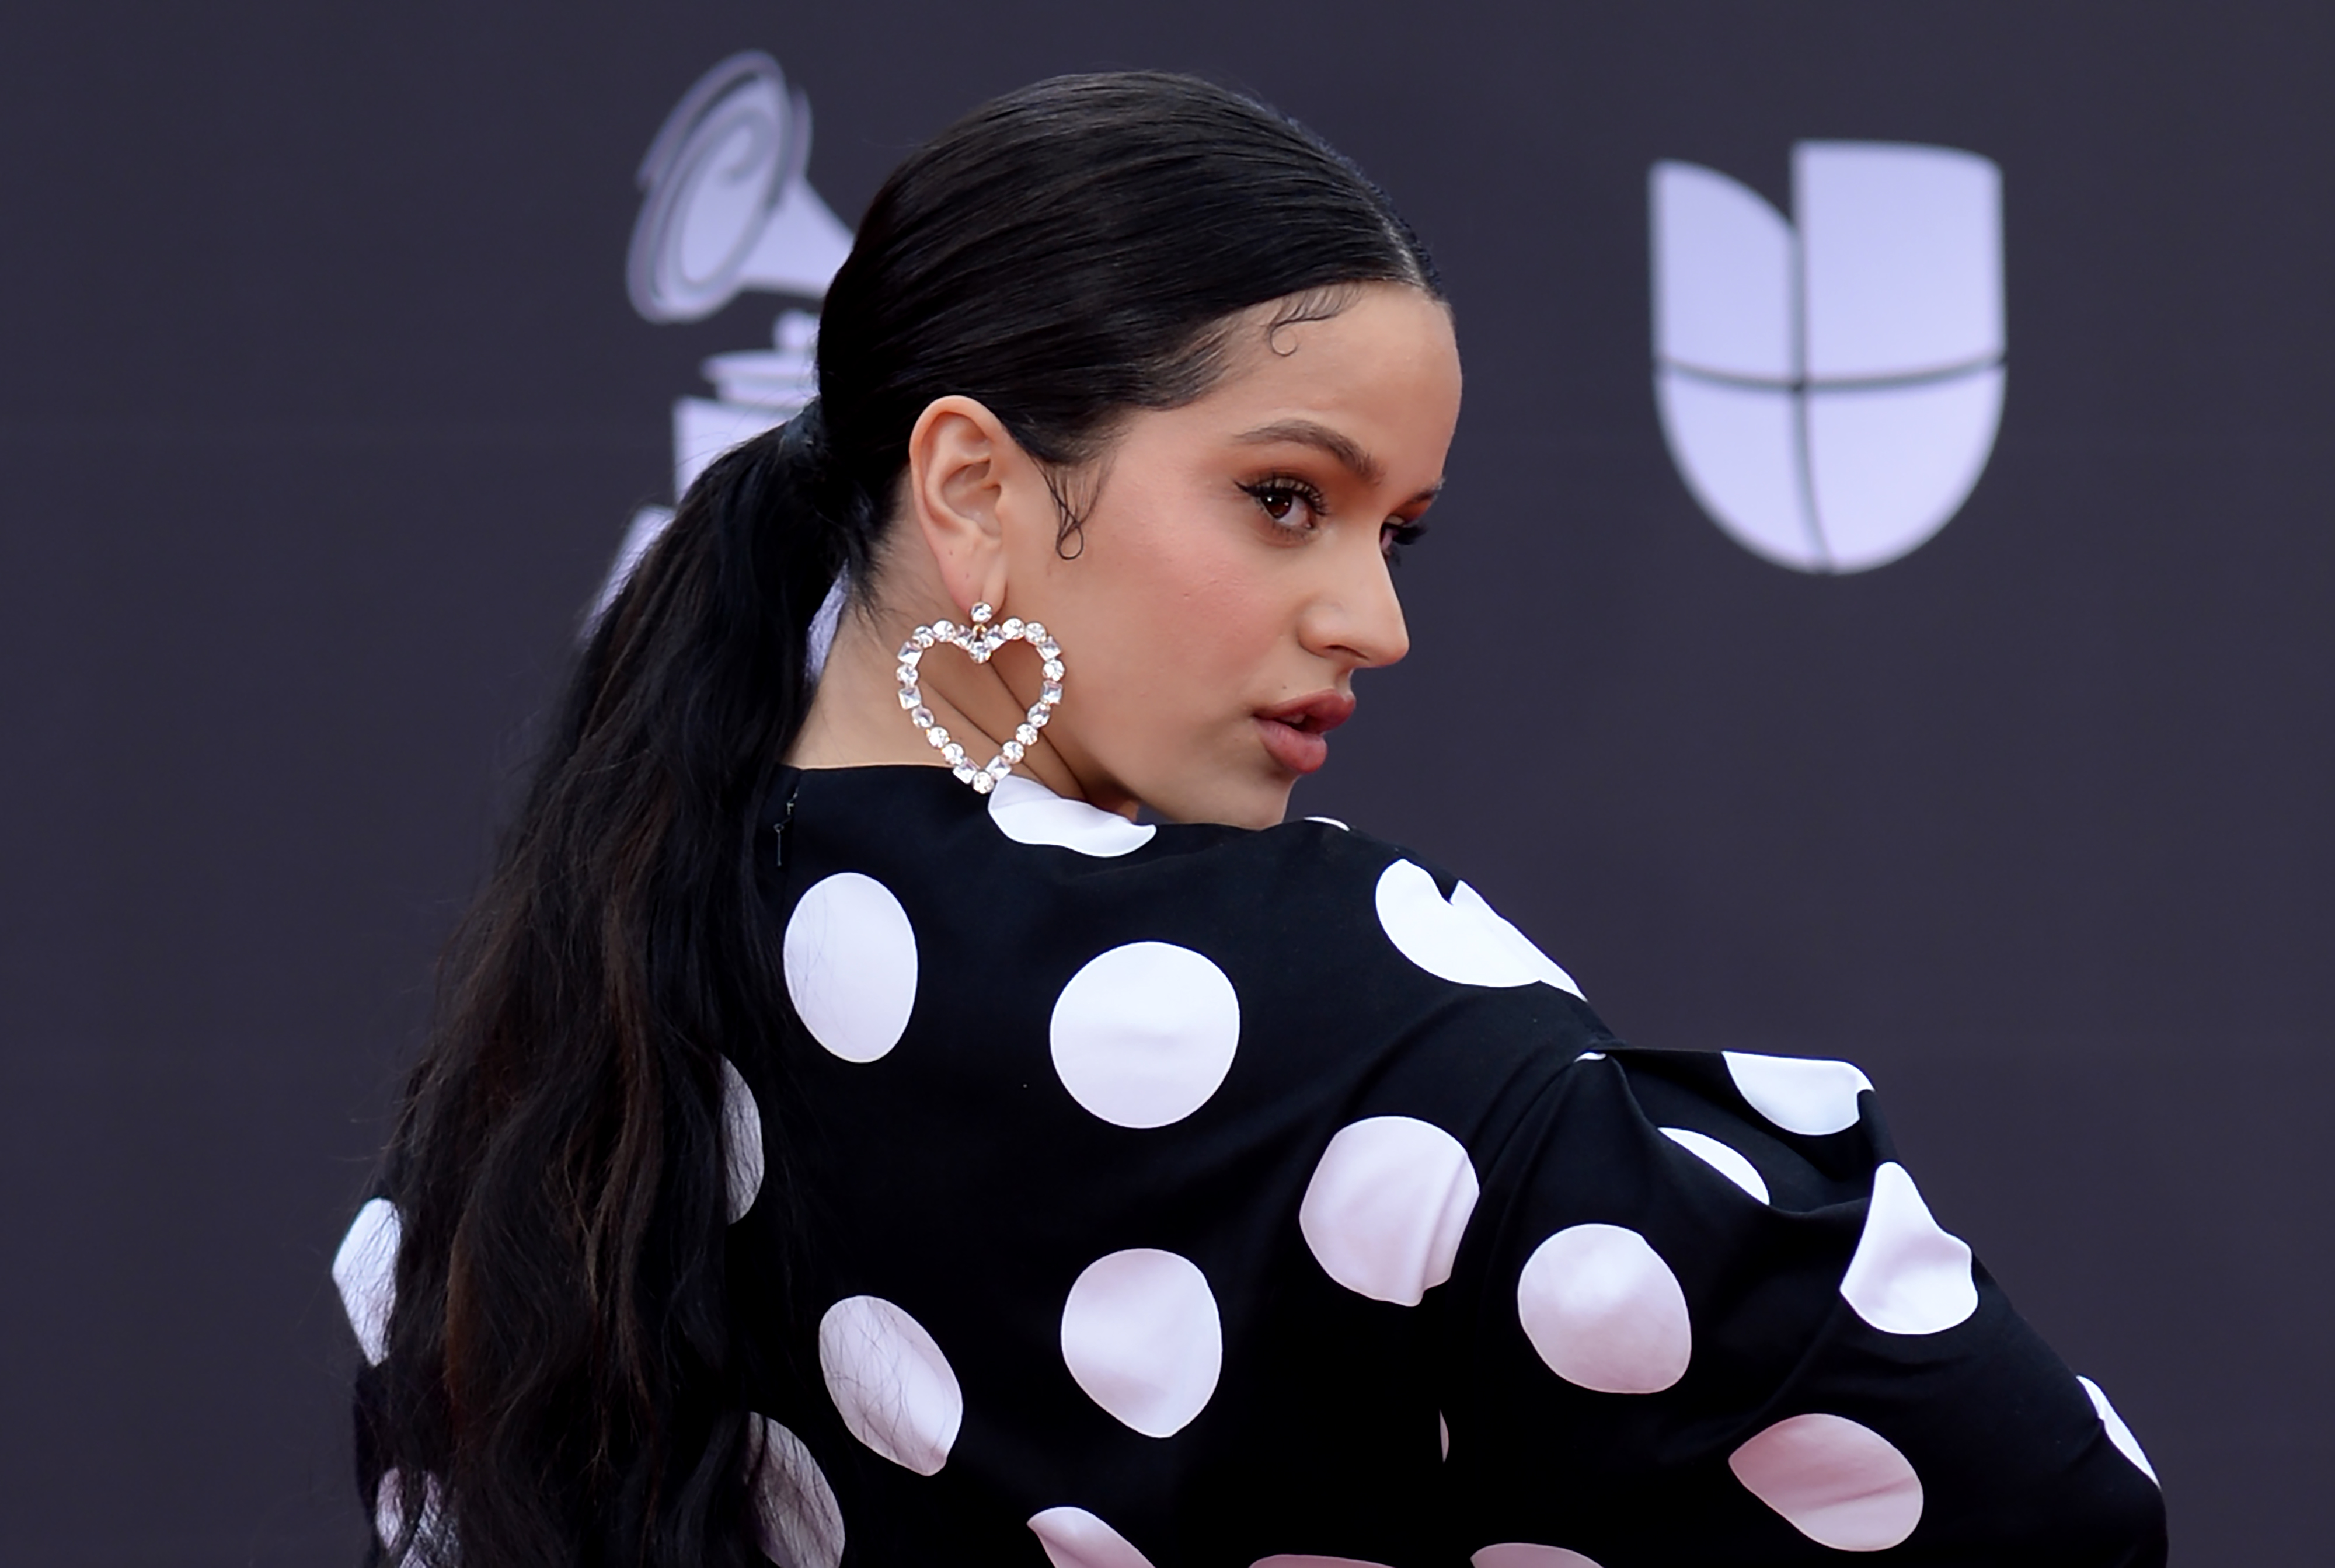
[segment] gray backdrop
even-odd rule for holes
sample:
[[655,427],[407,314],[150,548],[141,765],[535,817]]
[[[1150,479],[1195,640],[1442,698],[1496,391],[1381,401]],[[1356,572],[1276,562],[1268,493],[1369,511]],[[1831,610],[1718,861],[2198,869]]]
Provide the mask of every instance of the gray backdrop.
[[[2321,1563],[2332,1527],[2325,953],[2335,929],[2329,610],[2335,582],[2335,12],[2300,4],[1346,4],[746,5],[150,4],[15,0],[0,29],[0,509],[5,935],[0,938],[0,1560],[67,1564],[330,1563],[360,1550],[344,1394],[355,1353],[325,1273],[423,1018],[431,952],[479,871],[509,771],[633,508],[669,496],[669,410],[709,353],[766,344],[777,301],[751,295],[694,326],[648,324],[623,287],[636,164],[668,108],[722,55],[768,48],[817,109],[811,179],[848,223],[904,149],[983,96],[1061,69],[1190,67],[1254,88],[1312,121],[1387,186],[1438,252],[1458,305],[1469,388],[1448,499],[1402,574],[1417,651],[1373,678],[1333,768],[1298,798],[1457,866],[1574,972],[1614,1027],[1640,1042],[1849,1055],[1869,1068],[1926,1195],[2074,1364],[2109,1389],[2163,1474],[2185,1562]],[[1870,574],[1810,577],[1754,559],[1704,518],[1666,454],[1650,392],[1645,177],[1658,158],[1709,163],[1786,202],[1790,143],[1816,136],[1928,142],[1984,153],[2005,171],[2010,383],[1999,445],[1968,507],[1931,545]]]

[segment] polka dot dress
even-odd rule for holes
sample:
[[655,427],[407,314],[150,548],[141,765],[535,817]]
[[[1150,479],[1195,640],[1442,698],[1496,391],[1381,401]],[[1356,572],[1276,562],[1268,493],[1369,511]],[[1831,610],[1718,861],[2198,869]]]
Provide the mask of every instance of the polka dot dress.
[[[1078,1568],[1625,1568],[1842,1563],[2138,1564],[2164,1562],[2163,1505],[2144,1451],[2097,1384],[2076,1376],[2028,1329],[1893,1156],[1865,1075],[1842,1062],[1628,1049],[1603,1027],[1569,976],[1470,888],[1370,837],[1317,820],[1265,830],[1137,826],[1012,778],[984,799],[940,769],[910,766],[790,774],[782,860],[764,872],[800,1038],[735,1043],[727,1090],[734,1313],[753,1350],[747,1399],[761,1422],[758,1523],[763,1553],[784,1568],[972,1563]],[[376,1359],[397,1215],[379,1200],[359,1215],[334,1268],[362,1344]],[[760,1206],[766,1114],[799,1192],[800,1249]]]

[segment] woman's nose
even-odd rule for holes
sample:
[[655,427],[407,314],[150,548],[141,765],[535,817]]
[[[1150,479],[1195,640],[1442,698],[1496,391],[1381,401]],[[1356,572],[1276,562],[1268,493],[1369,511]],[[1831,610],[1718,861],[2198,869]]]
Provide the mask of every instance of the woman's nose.
[[1355,551],[1338,563],[1335,574],[1308,606],[1300,624],[1301,640],[1313,653],[1358,667],[1384,666],[1400,661],[1409,651],[1408,629],[1388,562],[1373,537],[1367,552]]

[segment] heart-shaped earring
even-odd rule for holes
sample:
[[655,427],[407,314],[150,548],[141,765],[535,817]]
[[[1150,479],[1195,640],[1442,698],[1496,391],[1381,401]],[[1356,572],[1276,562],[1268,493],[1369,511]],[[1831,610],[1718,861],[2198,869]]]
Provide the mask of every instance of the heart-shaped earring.
[[[960,626],[945,618],[916,628],[898,650],[899,703],[928,742],[938,750],[957,779],[983,796],[993,790],[1036,741],[1061,697],[1065,670],[1060,647],[1042,624],[1012,616],[992,626],[993,605],[982,602],[971,606],[972,626]],[[1003,644],[1016,640],[1030,643],[1043,661],[1041,695],[996,756],[979,769],[972,765],[963,745],[954,740],[923,703],[918,685],[918,666],[925,652],[944,642],[959,647],[976,663],[986,663]]]

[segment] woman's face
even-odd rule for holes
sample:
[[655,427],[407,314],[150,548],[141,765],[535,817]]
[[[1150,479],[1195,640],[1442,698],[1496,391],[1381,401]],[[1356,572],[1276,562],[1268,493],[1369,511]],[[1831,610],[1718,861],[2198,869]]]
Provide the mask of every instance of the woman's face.
[[1352,713],[1353,672],[1401,659],[1409,641],[1390,568],[1391,552],[1429,507],[1440,482],[1460,402],[1461,376],[1450,316],[1443,305],[1410,286],[1377,284],[1359,287],[1337,315],[1269,330],[1274,306],[1253,311],[1231,340],[1229,370],[1208,394],[1181,408],[1136,412],[1072,493],[1086,502],[1080,532],[1058,553],[1052,516],[1003,528],[1006,594],[998,612],[1042,620],[1061,646],[1068,671],[1062,702],[1045,735],[1090,801],[1110,808],[1138,801],[1170,818],[1264,827],[1283,820],[1292,786],[1327,760],[1325,732]]
[[996,612],[1042,621],[1061,644],[1068,675],[1047,738],[1089,801],[1121,810],[1139,802],[1172,819],[1269,827],[1285,816],[1292,786],[1327,760],[1326,732],[1353,713],[1354,671],[1397,662],[1410,645],[1389,568],[1391,552],[1434,498],[1459,410],[1459,358],[1448,310],[1412,286],[1366,284],[1333,316],[1273,328],[1273,305],[1253,311],[1233,335],[1225,377],[1197,402],[1129,417],[1091,473],[1071,477],[1084,522],[1064,557],[1056,547],[1054,507],[1010,506],[1004,527],[1004,595]]

